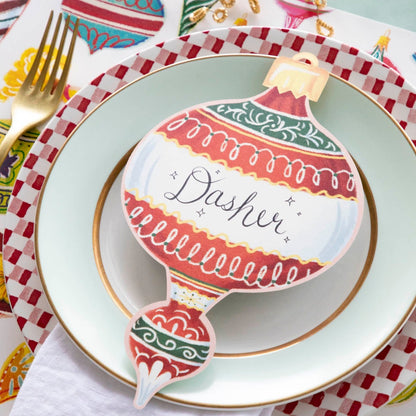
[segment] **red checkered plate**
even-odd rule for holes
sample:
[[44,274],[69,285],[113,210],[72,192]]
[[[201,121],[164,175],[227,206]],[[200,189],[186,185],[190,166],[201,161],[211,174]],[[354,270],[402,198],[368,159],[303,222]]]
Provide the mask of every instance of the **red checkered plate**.
[[[4,255],[8,289],[19,323],[32,348],[36,349],[52,326],[51,311],[39,282],[36,264],[33,259],[34,247],[33,229],[36,221],[36,207],[41,186],[50,169],[50,165],[76,126],[80,125],[59,158],[51,176],[53,182],[56,170],[65,158],[77,136],[94,117],[107,109],[117,96],[112,97],[83,123],[78,123],[109,95],[142,75],[173,63],[208,55],[219,54],[218,65],[223,66],[223,62],[243,59],[242,63],[268,59],[243,56],[234,59],[223,55],[251,52],[267,55],[283,54],[289,56],[300,50],[316,53],[325,68],[366,92],[393,114],[403,128],[410,134],[415,132],[412,109],[415,95],[401,77],[367,55],[333,41],[312,35],[284,30],[257,28],[245,28],[212,31],[180,38],[140,53],[112,69],[98,78],[82,91],[64,108],[43,133],[26,161],[17,183],[7,218]],[[384,324],[385,330],[364,344],[358,339],[352,339],[351,332],[342,331],[353,351],[357,351],[354,345],[364,345],[365,350],[360,350],[359,356],[344,354],[340,364],[328,366],[337,368],[325,370],[318,378],[316,372],[308,377],[306,369],[322,351],[310,349],[303,362],[298,360],[298,373],[292,373],[294,377],[301,375],[306,376],[297,379],[291,391],[284,390],[266,380],[268,387],[255,397],[244,393],[240,399],[227,394],[221,396],[210,390],[214,383],[206,378],[192,387],[191,383],[163,391],[163,398],[198,405],[240,407],[257,405],[287,400],[331,384],[355,369],[379,349],[403,323],[414,301],[414,287],[407,289],[407,296],[401,310],[396,313],[392,321]],[[356,373],[368,375],[361,379],[360,388],[373,393],[368,397],[361,394],[359,401],[362,408],[378,406],[386,401],[402,381],[400,377],[407,375],[407,383],[414,370],[401,361],[401,370],[395,372],[393,384],[391,374]],[[270,367],[270,356],[294,350],[295,346],[264,354],[254,354],[255,358],[239,357],[218,357],[218,370],[227,372],[217,388],[224,391],[223,381],[231,374],[231,382],[244,379],[248,386],[257,381],[252,372],[246,374],[250,365],[256,368],[262,361],[265,368]],[[115,143],[113,151],[103,153],[112,157],[107,164],[99,147],[90,147],[88,155],[77,154],[77,168],[82,167],[85,183],[89,183],[88,171],[94,172],[94,158],[101,165],[107,166],[110,171],[133,143],[125,144],[124,139],[115,134],[108,143]],[[135,382],[128,370],[112,366],[112,347],[101,357],[97,358],[97,345],[87,345],[71,327],[70,334],[91,357],[124,381]],[[40,242],[40,259],[47,288],[62,323],[68,328],[69,324],[54,293],[54,288],[50,284],[48,266],[42,258],[43,242]],[[201,81],[209,91],[210,73],[201,78],[199,71],[188,95],[198,102],[220,97],[206,97],[193,93]],[[357,384],[356,379],[351,379],[336,396],[340,397],[344,407],[357,397],[351,385]],[[167,88],[178,88],[175,82],[163,84],[165,96],[163,118],[177,110],[176,103],[168,100]],[[382,111],[383,116],[401,138],[398,146],[405,148],[404,159],[409,154],[414,157],[413,151],[401,131]],[[65,285],[69,304],[76,308],[82,288],[77,284],[74,291],[67,290],[72,284]],[[215,78],[215,82],[223,83],[221,88],[217,86],[215,92],[222,91],[230,98],[226,80],[232,80],[235,74],[225,71],[222,78]],[[351,150],[359,165],[363,165],[364,174],[369,176],[371,189],[373,183],[366,159],[361,152]],[[149,80],[176,69],[172,67],[165,71],[160,71],[132,85],[143,85]],[[133,115],[130,119],[135,140],[143,134],[137,127],[137,121]],[[228,367],[239,361],[245,372],[237,376]],[[317,406],[316,398],[311,404],[315,409],[320,408],[324,398],[329,398],[336,392],[327,390]],[[120,117],[110,110],[104,119],[116,125]],[[141,127],[146,130],[156,124],[157,119],[150,113],[145,116],[149,124]],[[354,304],[355,298],[333,323],[342,321]],[[339,350],[330,349],[324,353],[326,357],[339,357]],[[358,329],[368,315],[355,316],[355,324]],[[391,345],[390,350],[399,350],[409,359],[411,351]],[[315,334],[298,344],[319,343]],[[359,291],[359,295],[365,294],[372,277],[366,280]],[[410,342],[409,334],[404,331],[401,336],[401,346],[405,338]],[[342,140],[335,126],[325,125]],[[64,261],[74,264],[79,260],[71,256]],[[242,90],[242,96],[253,95],[254,91]],[[72,195],[73,207],[82,202]],[[103,135],[99,146],[109,146]],[[362,98],[362,94],[349,86],[354,93]],[[345,116],[340,123],[351,124]],[[43,207],[40,212],[40,225],[44,214]],[[382,383],[379,390],[375,388],[379,379]],[[338,344],[348,345],[345,340],[338,340]],[[127,93],[134,87],[130,86],[122,91]],[[369,105],[377,107],[374,103],[365,98]],[[252,81],[258,88],[261,81]],[[201,61],[194,61],[185,65],[192,65]],[[301,406],[306,400],[291,407]],[[319,107],[315,113],[319,120]],[[294,360],[291,367],[284,371],[293,370]],[[331,325],[327,325],[324,330],[330,330]],[[138,102],[144,95],[137,95]],[[188,106],[181,101],[181,108]],[[42,207],[48,205],[43,199]],[[49,180],[46,195],[51,185]],[[347,105],[346,114],[351,112]],[[92,129],[92,135],[99,134]],[[399,195],[389,195],[395,199]],[[61,261],[62,270],[66,268]],[[150,88],[147,93],[155,92]],[[117,108],[121,113],[126,110]],[[124,331],[124,324],[119,328]],[[333,82],[343,84],[339,80]],[[336,337],[328,337],[332,341]],[[326,331],[319,331],[318,335]]]

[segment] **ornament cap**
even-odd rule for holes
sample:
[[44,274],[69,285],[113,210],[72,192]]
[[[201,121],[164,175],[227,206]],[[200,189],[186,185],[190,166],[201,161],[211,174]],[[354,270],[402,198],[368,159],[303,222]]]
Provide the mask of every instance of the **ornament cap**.
[[387,50],[387,48],[391,39],[390,40],[390,35],[391,31],[389,30],[385,30],[387,31],[383,34],[385,35],[380,36],[375,46],[379,46],[379,47]]
[[[305,52],[295,54],[294,58],[280,57],[276,58],[267,75],[263,84],[265,87],[277,87],[279,93],[283,93],[289,91],[297,98],[304,96],[313,101],[317,102],[328,80],[329,74],[325,69],[319,67],[319,62],[315,55]],[[308,60],[310,64],[301,61]]]

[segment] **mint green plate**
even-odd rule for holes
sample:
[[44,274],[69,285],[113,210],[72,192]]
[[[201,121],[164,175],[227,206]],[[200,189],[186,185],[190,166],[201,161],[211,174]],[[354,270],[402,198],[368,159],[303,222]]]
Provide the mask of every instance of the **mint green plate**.
[[[193,378],[172,384],[161,391],[160,398],[189,405],[216,408],[245,408],[293,400],[323,389],[347,376],[373,357],[403,325],[415,303],[416,281],[410,264],[416,250],[416,228],[414,179],[416,175],[415,153],[404,133],[383,109],[362,92],[340,79],[332,76],[319,102],[311,105],[312,111],[320,123],[331,131],[350,151],[368,182],[366,216],[357,241],[343,259],[327,273],[297,288],[268,294],[230,296],[210,318],[217,333],[219,352],[205,371]],[[79,125],[63,148],[50,172],[39,204],[36,237],[38,266],[46,293],[58,318],[78,346],[101,367],[125,383],[135,385],[135,375],[124,351],[124,333],[128,320],[127,315],[150,301],[163,299],[165,282],[160,267],[145,259],[123,228],[117,190],[117,164],[147,131],[170,115],[186,107],[211,100],[249,97],[263,91],[262,82],[273,59],[256,55],[221,55],[193,60],[165,68],[140,78],[106,100]],[[109,193],[102,193],[106,184]]]

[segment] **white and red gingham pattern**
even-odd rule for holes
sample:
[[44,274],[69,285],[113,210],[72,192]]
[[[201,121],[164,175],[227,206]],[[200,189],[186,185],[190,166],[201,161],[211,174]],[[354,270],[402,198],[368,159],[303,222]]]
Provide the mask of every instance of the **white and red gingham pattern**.
[[[130,82],[154,70],[185,60],[209,55],[222,54],[255,53],[273,56],[282,55],[291,56],[296,52],[306,51],[314,53],[320,61],[320,65],[366,92],[386,109],[397,121],[410,137],[416,137],[416,91],[398,74],[366,53],[321,36],[286,29],[242,27],[244,28],[219,29],[184,36],[145,50],[117,65],[98,77],[76,95],[57,115],[39,137],[28,156],[16,182],[6,219],[3,254],[5,273],[10,300],[19,325],[31,349],[36,352],[57,321],[42,289],[34,256],[34,226],[36,218],[36,208],[41,187],[55,157],[73,130],[96,106],[113,93]],[[275,415],[322,416],[347,415],[354,416],[369,414],[385,403],[416,377],[416,314],[413,314],[400,333],[378,356],[349,378],[324,391],[299,401],[276,407]]]

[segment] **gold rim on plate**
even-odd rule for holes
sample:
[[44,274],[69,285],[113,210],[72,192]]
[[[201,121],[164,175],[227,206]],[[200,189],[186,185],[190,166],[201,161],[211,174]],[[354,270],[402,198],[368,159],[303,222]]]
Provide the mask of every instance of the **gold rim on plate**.
[[[344,310],[357,294],[365,280],[371,267],[375,253],[377,242],[378,229],[377,222],[377,214],[375,200],[367,179],[362,170],[356,163],[362,182],[370,214],[370,225],[371,229],[369,246],[366,260],[357,281],[342,303],[323,321],[310,330],[299,336],[291,340],[275,346],[254,351],[235,353],[227,353],[215,352],[214,357],[245,357],[273,352],[283,349],[302,341],[316,333],[326,326],[331,322]],[[100,277],[105,288],[112,300],[128,319],[132,318],[132,314],[128,309],[117,294],[107,275],[101,253],[100,236],[101,220],[104,207],[109,193],[114,183],[118,176],[124,168],[130,155],[136,146],[133,146],[122,158],[115,166],[106,181],[99,196],[94,215],[92,236],[94,257]]]
[[[70,134],[56,156],[45,178],[43,187],[40,193],[35,222],[35,255],[39,276],[46,296],[56,317],[68,334],[83,353],[96,363],[103,369],[117,379],[131,386],[135,387],[136,383],[120,375],[104,364],[85,348],[82,344],[70,330],[60,315],[48,290],[42,271],[42,267],[38,259],[38,241],[36,236],[38,233],[39,213],[41,209],[43,193],[48,180],[55,164],[64,148],[71,138],[89,117],[102,107],[106,102],[133,84],[157,73],[173,67],[189,63],[195,61],[235,56],[240,57],[252,57],[274,59],[277,57],[261,54],[237,53],[235,54],[222,54],[205,56],[181,61],[158,69],[140,77],[124,86],[112,94],[95,107],[91,112],[86,115]],[[295,400],[301,396],[308,396],[314,392],[322,390],[342,379],[358,369],[374,356],[379,350],[383,348],[398,331],[407,320],[416,304],[416,296],[413,301],[402,318],[383,341],[377,347],[349,369],[330,380],[309,390],[285,398],[246,405],[232,404],[226,405],[208,404],[173,398],[168,394],[159,392],[155,395],[162,399],[175,403],[197,407],[206,408],[229,409],[261,407],[261,406],[276,405],[283,402],[288,402]],[[400,125],[385,108],[374,99],[359,88],[351,83],[334,74],[330,73],[330,76],[342,82],[361,94],[374,104],[393,122],[409,145],[416,156],[416,151],[408,135]],[[366,270],[365,276],[371,267],[370,254],[370,250],[375,250],[374,244],[378,237],[372,235],[368,256],[362,273]],[[362,284],[365,278],[363,278],[356,290],[358,291]],[[338,315],[342,311],[337,309],[334,313]],[[354,292],[354,297],[357,292],[353,290],[349,296]],[[372,216],[372,220],[377,217]],[[351,302],[350,298],[347,303]]]

